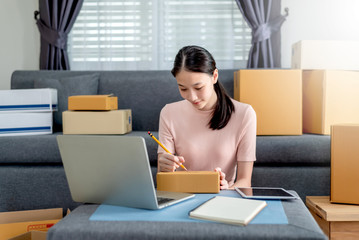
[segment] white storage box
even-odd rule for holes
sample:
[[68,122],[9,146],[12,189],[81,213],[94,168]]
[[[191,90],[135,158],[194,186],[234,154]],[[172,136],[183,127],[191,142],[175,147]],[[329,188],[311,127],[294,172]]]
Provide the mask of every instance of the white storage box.
[[0,136],[30,135],[48,134],[52,134],[52,112],[27,112],[23,113],[19,112],[0,112]]
[[40,112],[49,111],[57,111],[57,90],[48,88],[49,89],[22,89],[4,90],[0,90],[0,112],[32,112],[37,111],[35,112],[42,111]]
[[298,69],[321,69],[344,70],[359,70],[358,55],[359,57],[359,41],[335,41],[313,40],[303,40],[296,43],[292,45],[292,57],[291,68]]

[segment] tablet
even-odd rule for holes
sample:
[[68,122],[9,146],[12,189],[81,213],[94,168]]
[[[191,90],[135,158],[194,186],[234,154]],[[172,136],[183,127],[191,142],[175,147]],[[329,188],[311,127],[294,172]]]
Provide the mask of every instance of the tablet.
[[235,189],[243,198],[254,199],[269,199],[267,200],[274,199],[297,199],[299,198],[286,190],[282,188],[264,187],[235,187]]

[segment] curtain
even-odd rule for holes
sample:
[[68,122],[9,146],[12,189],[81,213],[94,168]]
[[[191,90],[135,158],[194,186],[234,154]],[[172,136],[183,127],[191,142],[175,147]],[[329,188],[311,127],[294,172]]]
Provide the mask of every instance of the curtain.
[[[280,37],[274,35],[276,34],[280,36],[280,28],[288,15],[288,13],[284,16],[280,14],[280,0],[235,0],[241,12],[247,23],[252,30],[252,45],[250,50],[247,64],[247,68],[269,68],[280,67]],[[276,56],[276,59],[273,57]]]
[[41,37],[40,62],[40,69],[53,70],[68,70],[70,69],[67,51],[67,37],[83,4],[83,0],[39,0],[39,11],[35,11],[35,18]]

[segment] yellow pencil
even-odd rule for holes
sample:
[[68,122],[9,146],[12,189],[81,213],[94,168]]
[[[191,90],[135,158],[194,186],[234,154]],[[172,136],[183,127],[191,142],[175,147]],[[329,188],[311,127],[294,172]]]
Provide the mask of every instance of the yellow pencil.
[[[163,144],[156,139],[150,131],[148,131],[148,133],[161,147],[168,153],[172,155],[172,153],[168,150],[167,150]],[[180,166],[187,171],[186,167],[182,164]]]

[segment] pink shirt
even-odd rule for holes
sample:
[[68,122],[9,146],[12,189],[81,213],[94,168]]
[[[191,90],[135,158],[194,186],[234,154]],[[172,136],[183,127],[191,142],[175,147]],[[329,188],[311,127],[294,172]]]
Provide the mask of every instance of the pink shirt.
[[[241,103],[232,99],[235,109],[227,125],[223,128],[219,130],[213,130],[209,128],[208,123],[211,118],[212,110],[202,111],[195,108],[186,100],[168,104],[163,108],[160,115],[159,134],[159,140],[170,152],[179,156],[183,156],[185,160],[184,166],[189,170],[196,171],[213,171],[216,167],[220,167],[225,174],[229,185],[233,185],[236,175],[237,161],[256,161],[255,153],[256,149],[256,116],[255,112],[251,106],[247,104]],[[158,153],[163,153],[164,151],[159,145]],[[183,170],[179,167],[176,171]]]

